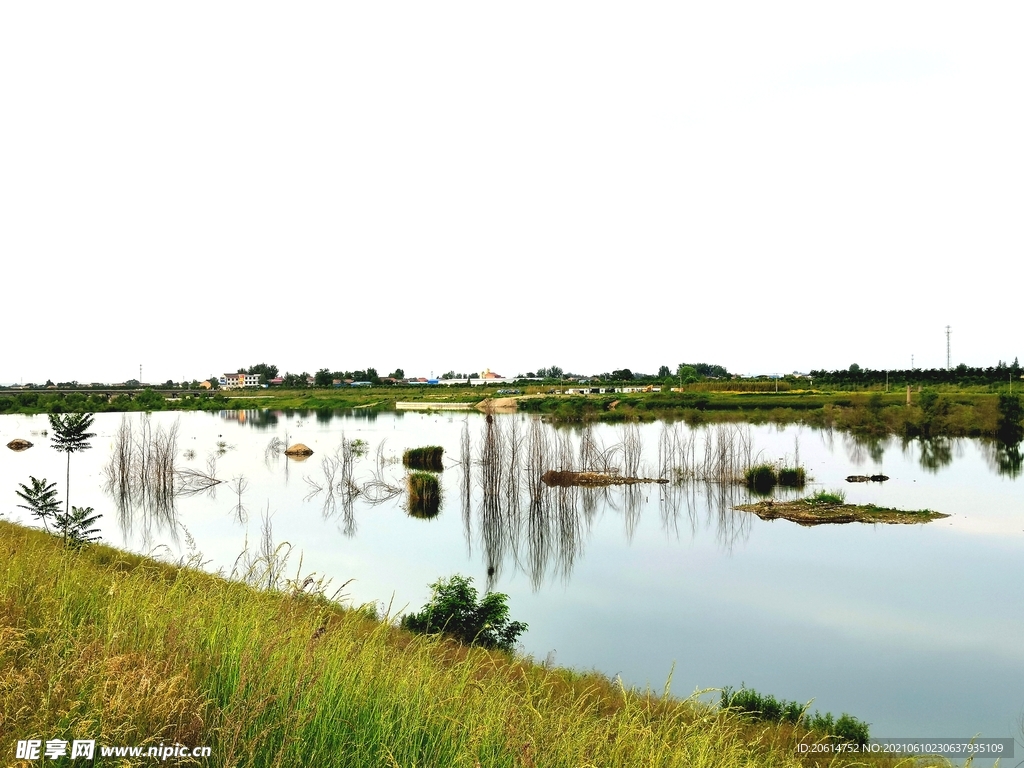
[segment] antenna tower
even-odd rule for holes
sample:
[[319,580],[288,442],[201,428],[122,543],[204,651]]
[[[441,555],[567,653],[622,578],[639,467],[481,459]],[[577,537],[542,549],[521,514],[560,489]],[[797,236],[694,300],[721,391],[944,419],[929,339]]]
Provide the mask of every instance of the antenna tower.
[[950,339],[951,329],[949,325],[946,326],[947,346],[947,370],[951,369]]

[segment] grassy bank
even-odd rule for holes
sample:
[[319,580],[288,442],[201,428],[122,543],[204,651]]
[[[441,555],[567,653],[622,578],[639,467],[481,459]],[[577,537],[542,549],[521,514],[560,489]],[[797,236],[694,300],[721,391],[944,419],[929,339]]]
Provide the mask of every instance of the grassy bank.
[[1000,424],[999,393],[984,391],[930,392],[912,393],[910,406],[906,402],[906,393],[805,392],[756,393],[717,392],[641,393],[629,395],[547,396],[524,399],[519,402],[519,410],[540,414],[557,422],[656,420],[663,419],[682,419],[690,423],[741,421],[755,423],[801,423],[869,435],[936,436],[995,436]]
[[13,764],[14,742],[23,738],[97,739],[102,745],[178,743],[212,747],[212,757],[200,764],[234,766],[622,766],[736,766],[853,765],[851,757],[800,761],[794,748],[800,735],[792,726],[759,723],[688,702],[628,691],[607,678],[541,666],[522,659],[399,630],[363,611],[347,610],[290,582],[270,592],[96,545],[74,553],[45,533],[0,521],[0,753],[4,764]]
[[[690,423],[734,421],[789,423],[797,422],[873,436],[894,435],[913,437],[993,437],[1000,431],[1000,394],[1006,394],[1006,387],[952,387],[912,392],[909,406],[906,392],[789,390],[779,392],[706,390],[696,383],[679,392],[648,392],[596,395],[555,395],[540,386],[527,388],[525,397],[515,399],[519,410],[539,414],[555,422],[685,420]],[[88,412],[155,410],[294,410],[329,414],[333,410],[364,409],[368,411],[394,411],[396,402],[450,403],[455,402],[478,403],[494,394],[485,387],[381,387],[372,388],[231,390],[208,393],[180,393],[180,398],[168,399],[158,390],[118,395],[108,400],[87,392],[56,393],[6,391],[0,394],[0,413]]]

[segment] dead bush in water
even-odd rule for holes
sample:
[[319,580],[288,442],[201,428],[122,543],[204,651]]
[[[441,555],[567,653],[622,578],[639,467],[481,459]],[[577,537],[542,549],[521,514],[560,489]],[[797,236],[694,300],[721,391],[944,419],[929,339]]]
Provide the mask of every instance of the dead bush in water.
[[704,482],[730,483],[743,482],[747,471],[754,464],[753,439],[749,425],[720,424],[703,430],[703,451],[698,451],[698,433],[695,429],[684,433],[678,424],[671,425],[665,424],[659,442],[659,472],[664,477],[670,477],[676,481],[698,480]]
[[151,419],[145,418],[136,431],[126,416],[115,434],[111,457],[104,470],[107,479],[105,490],[114,497],[123,522],[128,523],[132,508],[153,511],[164,519],[173,515],[175,498],[180,495],[190,495],[210,488],[219,483],[211,470],[207,472],[187,468],[180,470],[175,465],[179,427],[177,420],[167,430],[161,425],[154,430]]

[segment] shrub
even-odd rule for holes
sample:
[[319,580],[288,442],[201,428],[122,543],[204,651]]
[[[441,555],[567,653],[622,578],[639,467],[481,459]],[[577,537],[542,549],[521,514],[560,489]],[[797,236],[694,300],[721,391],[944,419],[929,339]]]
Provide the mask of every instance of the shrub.
[[408,496],[408,512],[415,517],[428,518],[434,517],[439,513],[441,501],[441,490],[437,476],[428,472],[414,472],[409,475],[407,480]]
[[761,493],[769,492],[778,482],[778,477],[774,468],[771,464],[759,464],[748,469],[745,474],[745,479],[747,486],[751,489]]
[[837,721],[831,713],[807,715],[807,705],[801,705],[795,701],[780,700],[769,694],[761,694],[752,689],[746,689],[743,685],[737,692],[728,686],[722,689],[720,704],[722,708],[736,711],[757,721],[787,723],[800,726],[814,732],[861,745],[866,744],[869,738],[869,725],[843,712]]
[[422,470],[439,471],[443,471],[443,447],[439,446],[427,446],[406,450],[403,455],[403,464],[410,469]]
[[502,593],[488,593],[479,602],[477,591],[472,585],[472,578],[456,574],[448,579],[441,579],[431,585],[432,595],[430,602],[418,613],[402,616],[401,626],[410,631],[425,634],[445,634],[465,644],[512,652],[518,639],[528,628],[528,624],[509,620],[508,596]]
[[778,484],[785,487],[794,487],[799,488],[804,486],[806,481],[806,474],[804,468],[800,467],[784,467],[779,470],[778,477]]

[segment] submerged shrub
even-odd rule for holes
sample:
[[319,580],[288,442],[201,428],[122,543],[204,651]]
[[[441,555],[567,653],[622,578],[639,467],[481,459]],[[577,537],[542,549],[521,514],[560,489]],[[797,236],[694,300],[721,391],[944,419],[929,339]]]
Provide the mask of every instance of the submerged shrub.
[[443,447],[439,446],[428,446],[406,450],[403,455],[403,464],[410,469],[436,471],[443,471]]
[[409,475],[407,480],[408,496],[408,512],[415,517],[428,518],[435,517],[439,512],[441,501],[441,490],[437,476],[428,472],[414,472]]
[[431,585],[432,597],[419,613],[402,616],[401,626],[405,629],[422,634],[445,634],[465,644],[512,652],[518,639],[528,628],[528,624],[509,620],[508,596],[502,593],[488,593],[479,602],[477,591],[472,585],[472,578],[457,574],[447,579],[441,579]]
[[763,493],[768,492],[778,484],[778,477],[774,467],[770,464],[759,464],[748,469],[745,474],[745,480],[748,488]]
[[794,487],[799,488],[804,486],[806,481],[806,474],[804,468],[800,467],[784,467],[779,470],[778,475],[778,484],[785,487]]

